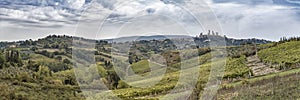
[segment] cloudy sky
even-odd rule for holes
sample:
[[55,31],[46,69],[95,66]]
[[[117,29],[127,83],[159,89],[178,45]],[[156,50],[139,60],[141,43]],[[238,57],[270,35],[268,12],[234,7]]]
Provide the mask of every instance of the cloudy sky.
[[133,0],[124,2],[124,0],[0,0],[0,41],[10,41],[30,39],[37,39],[52,34],[63,34],[75,36],[82,36],[88,38],[96,38],[100,39],[136,35],[175,35],[180,34],[193,36],[209,29],[217,31],[223,30],[222,34],[235,38],[260,38],[272,40],[277,40],[281,37],[286,36],[299,36],[300,28],[300,0],[203,0],[205,1],[197,0]]

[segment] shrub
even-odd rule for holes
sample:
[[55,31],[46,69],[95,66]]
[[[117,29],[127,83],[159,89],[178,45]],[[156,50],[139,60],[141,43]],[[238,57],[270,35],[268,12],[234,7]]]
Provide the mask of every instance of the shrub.
[[32,81],[32,79],[28,73],[24,72],[20,72],[17,76],[17,79],[22,82],[28,82]]
[[120,89],[125,88],[129,88],[130,86],[125,82],[121,80],[118,82],[118,84],[117,88]]
[[37,77],[41,79],[44,79],[48,77],[52,76],[52,73],[47,66],[39,66],[39,69],[37,73]]
[[71,61],[69,59],[65,59],[64,58],[63,63],[67,64],[71,64]]
[[249,84],[250,83],[248,79],[243,79],[242,82],[242,84]]
[[51,80],[47,82],[50,84],[59,85],[63,85],[63,84],[62,80],[56,79],[55,80]]

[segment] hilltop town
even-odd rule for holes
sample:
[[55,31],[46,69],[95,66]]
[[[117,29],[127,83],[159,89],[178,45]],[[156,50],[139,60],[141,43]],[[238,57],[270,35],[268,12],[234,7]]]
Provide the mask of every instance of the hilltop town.
[[[220,36],[219,33],[211,30],[208,30],[208,32],[205,36],[205,34],[203,34],[203,32],[198,35],[196,35],[196,38],[207,38],[207,36]],[[226,35],[222,36],[225,37],[226,37]]]

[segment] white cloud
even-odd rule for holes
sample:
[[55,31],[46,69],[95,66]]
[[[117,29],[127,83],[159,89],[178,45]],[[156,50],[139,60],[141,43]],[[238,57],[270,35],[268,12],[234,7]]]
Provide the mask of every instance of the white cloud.
[[[206,17],[208,21],[204,21],[210,27],[214,27],[215,23],[209,23],[213,16],[211,15],[205,15],[210,13],[208,9],[197,8],[196,3],[190,3],[196,1],[201,5],[200,1],[194,0],[136,0],[132,1],[114,0],[44,0],[0,0],[0,27],[6,29],[0,31],[1,36],[0,40],[9,39],[3,35],[9,33],[13,36],[21,36],[18,34],[29,33],[33,33],[29,35],[25,35],[26,38],[30,38],[30,35],[36,37],[38,33],[52,34],[53,33],[68,33],[72,35],[76,29],[77,22],[80,21],[79,27],[83,27],[77,33],[96,33],[102,21],[106,20],[107,23],[104,26],[105,33],[101,34],[101,38],[108,38],[117,33],[116,29],[133,18],[144,15],[146,16],[157,15],[161,15],[161,18],[153,17],[143,21],[145,28],[150,22],[153,25],[147,27],[158,27],[162,21],[157,21],[158,19],[162,19],[166,16],[174,20],[178,21],[178,23],[173,23],[167,27],[164,32],[171,32],[176,29],[170,29],[176,24],[180,24],[183,26],[188,26],[189,33],[195,34],[202,30],[197,24],[193,16],[183,9],[181,7],[187,8],[194,13],[195,16]],[[296,6],[300,2],[292,0],[282,0],[284,3],[273,2],[273,0],[206,0],[212,8],[217,16],[226,34],[232,37],[241,38],[246,38],[255,37],[276,40],[285,35],[298,35],[292,32],[299,32],[298,26],[300,26],[299,17],[299,12]],[[130,33],[134,33],[138,30],[126,30]],[[159,24],[154,24],[155,20]],[[8,37],[13,40],[13,37]],[[83,14],[82,11],[86,11]],[[110,16],[105,16],[110,14]]]
[[85,4],[85,0],[64,0],[66,1],[66,5],[71,8],[75,9],[79,9]]
[[299,34],[295,33],[300,31],[297,27],[300,26],[300,22],[298,18],[297,17],[299,16],[295,10],[294,11],[294,7],[289,6],[277,5],[267,3],[255,5],[250,5],[246,4],[236,3],[228,2],[230,3],[221,3],[213,4],[212,6],[223,28],[227,35],[237,38],[250,38],[248,37],[262,38],[274,40],[278,40],[280,37],[285,36],[295,36]]

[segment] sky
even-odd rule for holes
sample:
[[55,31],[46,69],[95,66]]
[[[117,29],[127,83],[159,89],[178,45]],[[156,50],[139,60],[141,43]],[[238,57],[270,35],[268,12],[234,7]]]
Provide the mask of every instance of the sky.
[[206,33],[209,30],[217,31],[223,35],[234,38],[255,38],[266,39],[275,41],[284,36],[288,37],[295,36],[299,36],[300,28],[300,0],[202,0],[125,0],[38,0],[0,0],[0,41],[13,41],[31,39],[36,39],[55,34],[60,35],[66,35],[77,36],[96,39],[103,39],[127,36],[158,35],[189,35],[194,36],[202,32]]

